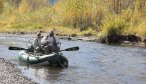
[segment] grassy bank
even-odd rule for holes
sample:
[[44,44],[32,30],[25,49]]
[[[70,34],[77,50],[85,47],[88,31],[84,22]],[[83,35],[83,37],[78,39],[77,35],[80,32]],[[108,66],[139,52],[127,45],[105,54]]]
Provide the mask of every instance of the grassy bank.
[[39,0],[9,0],[3,1],[5,0],[0,0],[0,32],[35,32],[40,30],[48,32],[47,31],[52,28],[55,28],[58,34],[63,35],[70,35],[74,34],[79,35],[96,35],[100,38],[103,38],[108,35],[113,34],[125,34],[123,35],[132,34],[137,35],[142,37],[146,37],[146,1],[144,0],[107,0],[60,0],[52,6],[52,4],[50,4],[45,0],[37,1]]

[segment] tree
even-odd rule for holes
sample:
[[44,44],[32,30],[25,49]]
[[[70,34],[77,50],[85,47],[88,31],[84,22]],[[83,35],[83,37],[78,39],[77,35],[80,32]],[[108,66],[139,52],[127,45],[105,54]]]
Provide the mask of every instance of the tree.
[[5,2],[7,2],[11,5],[16,7],[20,7],[19,6],[22,0],[5,0]]
[[0,13],[2,13],[4,4],[4,1],[2,0],[0,0]]

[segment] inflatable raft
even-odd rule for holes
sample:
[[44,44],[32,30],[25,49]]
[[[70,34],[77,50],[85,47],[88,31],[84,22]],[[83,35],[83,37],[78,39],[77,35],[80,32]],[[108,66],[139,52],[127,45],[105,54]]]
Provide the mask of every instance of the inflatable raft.
[[43,55],[42,53],[41,55],[39,54],[29,53],[24,50],[20,52],[19,55],[19,60],[30,64],[36,64],[44,62],[48,61],[46,62],[48,62],[50,66],[55,65],[59,67],[68,67],[68,62],[67,58],[62,55],[62,53],[53,53],[45,55],[46,54]]

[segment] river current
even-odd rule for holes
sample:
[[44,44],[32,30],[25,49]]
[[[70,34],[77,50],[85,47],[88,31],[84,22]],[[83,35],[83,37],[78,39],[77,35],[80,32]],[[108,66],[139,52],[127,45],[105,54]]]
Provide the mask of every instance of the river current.
[[61,49],[64,49],[76,46],[80,47],[79,51],[64,51],[62,52],[64,56],[68,59],[69,63],[69,67],[64,69],[65,68],[49,67],[45,65],[32,65],[24,64],[18,61],[18,55],[20,51],[13,51],[8,50],[8,47],[11,46],[24,47],[25,49],[28,44],[29,46],[29,40],[32,42],[34,38],[29,35],[10,35],[0,34],[0,58],[5,58],[3,59],[8,60],[17,66],[21,70],[24,75],[41,84],[93,84],[146,84],[146,48],[134,47],[128,46],[108,45],[93,42],[73,41],[61,40]]

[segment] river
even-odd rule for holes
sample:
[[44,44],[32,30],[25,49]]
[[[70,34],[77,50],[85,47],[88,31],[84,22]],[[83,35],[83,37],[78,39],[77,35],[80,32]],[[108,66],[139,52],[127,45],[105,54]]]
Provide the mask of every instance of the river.
[[71,47],[78,46],[80,47],[79,51],[64,51],[62,52],[65,57],[69,60],[69,67],[64,69],[62,68],[53,67],[49,67],[44,65],[32,65],[24,64],[18,61],[18,53],[21,51],[12,51],[8,50],[8,47],[11,46],[25,47],[29,44],[28,41],[29,39],[32,43],[33,37],[25,35],[8,35],[0,34],[0,49],[1,53],[0,54],[0,58],[5,58],[3,59],[8,60],[17,66],[21,70],[24,75],[41,84],[93,84],[146,84],[146,50],[145,48],[137,47],[125,46],[111,45],[107,45],[94,42],[73,41],[61,40],[61,49],[65,49]]

